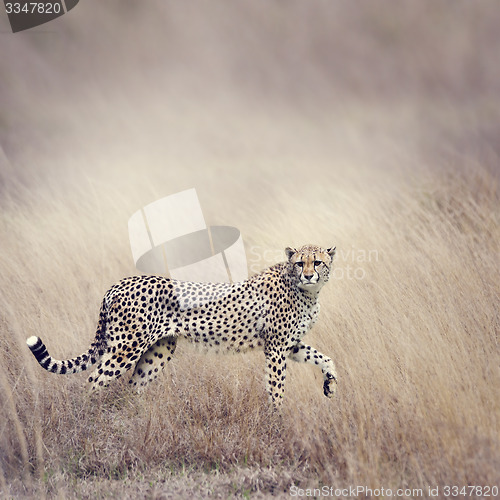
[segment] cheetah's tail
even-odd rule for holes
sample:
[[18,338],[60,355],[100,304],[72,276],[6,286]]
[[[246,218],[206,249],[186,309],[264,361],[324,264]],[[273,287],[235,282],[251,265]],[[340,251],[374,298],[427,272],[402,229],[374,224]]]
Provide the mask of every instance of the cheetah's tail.
[[43,341],[38,336],[33,336],[27,339],[27,344],[33,354],[41,366],[48,371],[58,374],[71,374],[86,370],[96,363],[101,358],[103,351],[95,349],[94,343],[87,352],[74,358],[66,360],[59,360],[55,359],[49,354]]
[[104,300],[101,309],[95,340],[87,351],[79,356],[66,360],[59,360],[55,359],[49,354],[45,345],[39,337],[35,336],[29,337],[26,342],[28,346],[40,365],[48,371],[58,374],[71,374],[80,372],[86,370],[99,361],[106,349],[106,339],[107,309],[106,300]]

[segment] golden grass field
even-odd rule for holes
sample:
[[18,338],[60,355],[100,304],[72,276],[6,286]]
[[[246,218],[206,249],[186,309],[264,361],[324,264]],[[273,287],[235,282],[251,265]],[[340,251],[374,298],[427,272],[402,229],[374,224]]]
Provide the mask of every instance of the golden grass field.
[[[159,2],[84,1],[62,18],[24,33],[10,34],[1,15],[0,93],[0,498],[289,498],[296,489],[365,487],[403,490],[401,498],[427,498],[430,486],[445,498],[445,486],[500,486],[500,175],[500,128],[499,9],[495,1],[311,2]],[[235,225],[242,232],[252,273],[282,259],[284,247],[312,243],[337,247],[334,276],[322,292],[320,320],[305,340],[334,359],[340,377],[334,400],[323,397],[321,372],[309,366],[289,362],[282,416],[271,413],[264,385],[263,353],[228,356],[203,355],[182,343],[161,380],[140,396],[129,393],[125,379],[94,396],[87,395],[86,373],[68,376],[49,374],[38,365],[24,342],[31,335],[41,336],[52,355],[63,360],[82,353],[93,340],[101,297],[114,282],[135,272],[127,232],[127,219],[139,208],[159,198],[195,186],[208,224]]]

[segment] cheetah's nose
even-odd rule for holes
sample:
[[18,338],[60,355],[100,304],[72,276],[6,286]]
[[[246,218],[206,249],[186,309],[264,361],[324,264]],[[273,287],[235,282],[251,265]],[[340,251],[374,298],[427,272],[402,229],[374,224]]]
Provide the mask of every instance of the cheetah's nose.
[[308,275],[304,274],[304,278],[308,281],[312,281],[310,280],[312,279],[314,275],[312,274]]

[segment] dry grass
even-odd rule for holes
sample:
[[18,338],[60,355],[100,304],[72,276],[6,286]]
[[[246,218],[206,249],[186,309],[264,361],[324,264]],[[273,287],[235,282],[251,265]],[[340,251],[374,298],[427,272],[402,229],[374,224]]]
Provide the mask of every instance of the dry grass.
[[[286,16],[278,2],[259,8],[253,2],[197,4],[198,8],[151,2],[149,13],[131,5],[107,3],[100,15],[89,1],[54,23],[56,33],[2,37],[2,59],[0,189],[0,496],[66,498],[246,497],[289,496],[290,487],[357,486],[396,488],[478,484],[500,486],[500,342],[499,294],[500,204],[497,138],[500,134],[499,69],[490,63],[500,51],[498,8],[494,2],[456,2],[454,11],[444,2],[391,2],[392,16],[386,16],[387,2],[365,3],[358,9],[345,3],[320,3],[306,12],[301,2],[290,2]],[[242,231],[252,268],[269,266],[285,246],[311,242],[338,247],[336,276],[322,292],[322,314],[307,341],[336,360],[340,378],[338,397],[331,402],[322,395],[321,375],[311,367],[290,364],[282,418],[270,414],[264,389],[262,353],[224,357],[200,355],[182,343],[162,380],[141,396],[130,395],[125,381],[96,396],[86,395],[86,375],[56,376],[40,369],[24,344],[27,337],[40,334],[55,357],[69,358],[85,350],[92,339],[101,296],[113,282],[134,272],[125,222],[135,210],[159,197],[196,186],[208,223],[235,225]],[[145,36],[138,43],[127,38],[134,29]]]

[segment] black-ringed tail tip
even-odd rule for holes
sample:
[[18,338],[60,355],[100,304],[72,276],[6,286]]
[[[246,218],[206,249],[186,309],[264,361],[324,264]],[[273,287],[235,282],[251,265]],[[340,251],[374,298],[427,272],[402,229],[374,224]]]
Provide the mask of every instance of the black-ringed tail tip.
[[48,365],[50,364],[51,359],[45,346],[39,337],[35,336],[32,336],[27,339],[26,343],[37,360],[44,368],[48,369]]
[[41,339],[36,336],[30,336],[26,341],[27,344],[32,352],[34,352],[40,348],[43,344],[41,340]]

